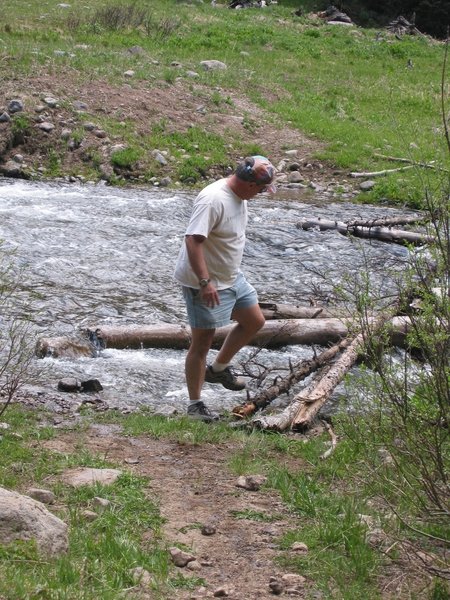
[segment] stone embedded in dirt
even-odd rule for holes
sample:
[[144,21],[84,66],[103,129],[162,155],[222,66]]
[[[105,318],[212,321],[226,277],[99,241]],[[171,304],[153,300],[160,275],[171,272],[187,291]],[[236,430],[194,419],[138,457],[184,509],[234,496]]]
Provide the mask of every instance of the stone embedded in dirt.
[[62,478],[63,482],[74,487],[80,487],[86,485],[93,485],[97,483],[104,485],[110,485],[114,483],[122,473],[122,471],[115,469],[78,468],[77,469],[69,470],[62,474]]
[[55,125],[47,121],[45,121],[43,122],[38,124],[37,127],[46,133],[50,133],[55,127]]
[[73,132],[69,129],[66,129],[66,128],[62,130],[60,137],[64,140],[68,140],[70,137],[72,133]]
[[230,591],[228,587],[224,586],[217,588],[213,593],[213,597],[227,597],[230,595]]
[[199,76],[200,75],[196,72],[191,70],[187,70],[189,71],[186,71],[186,76],[192,78],[198,78]]
[[299,171],[291,171],[288,176],[288,179],[289,183],[299,183],[303,181],[305,179]]
[[31,488],[27,491],[27,495],[36,500],[45,504],[52,504],[55,502],[56,498],[55,494],[52,491],[38,488]]
[[0,114],[0,122],[8,122],[12,119],[11,118],[7,112],[4,112]]
[[87,110],[88,109],[88,105],[84,102],[79,100],[77,100],[72,103],[72,104],[75,110],[79,112],[83,112]]
[[236,486],[250,491],[258,491],[263,484],[267,481],[267,477],[260,475],[252,475],[248,476],[240,476],[236,482]]
[[269,585],[270,592],[275,595],[280,595],[282,594],[284,590],[284,586],[281,581],[271,576],[270,580]]
[[64,392],[72,393],[81,391],[81,382],[74,378],[62,378],[58,383],[57,390]]
[[107,137],[107,132],[101,129],[97,129],[93,131],[93,134],[98,138],[102,139]]
[[7,111],[9,114],[13,114],[24,110],[24,105],[22,100],[18,99],[12,99],[8,104]]
[[123,73],[123,74],[125,77],[130,78],[134,77],[135,73],[135,71],[133,70],[128,70]]
[[124,462],[127,464],[139,464],[140,461],[139,458],[125,458]]
[[307,545],[305,543],[301,542],[294,542],[291,547],[291,551],[292,550],[299,553],[305,553],[305,555],[308,551],[309,550]]
[[175,565],[179,567],[184,567],[190,562],[196,560],[195,556],[183,551],[176,547],[172,547],[168,549],[172,559],[172,560]]
[[50,108],[56,108],[58,105],[58,100],[52,97],[47,97],[43,99],[43,102]]
[[216,531],[216,527],[210,524],[204,524],[201,528],[201,534],[205,536],[211,536],[215,534],[217,530]]
[[202,566],[200,562],[196,560],[194,560],[187,563],[186,568],[192,571],[198,571],[202,569]]
[[96,125],[94,123],[90,122],[85,122],[83,126],[86,131],[93,131],[96,127]]

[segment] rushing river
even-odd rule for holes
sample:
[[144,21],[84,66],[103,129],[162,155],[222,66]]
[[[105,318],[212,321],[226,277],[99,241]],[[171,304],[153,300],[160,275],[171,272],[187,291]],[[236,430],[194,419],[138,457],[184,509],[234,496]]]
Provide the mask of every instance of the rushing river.
[[[172,276],[175,261],[190,214],[194,193],[184,191],[117,189],[100,185],[76,185],[34,183],[0,178],[0,238],[7,248],[16,248],[16,259],[24,270],[22,286],[35,293],[31,317],[37,336],[75,336],[88,326],[138,324],[185,323],[185,310],[179,288]],[[324,273],[335,283],[341,281],[344,273],[355,273],[366,264],[371,264],[373,281],[382,289],[387,283],[383,273],[385,265],[407,257],[407,251],[400,246],[374,241],[353,241],[335,232],[302,231],[295,227],[301,217],[320,217],[342,220],[396,216],[405,212],[384,207],[365,207],[307,191],[285,190],[275,198],[261,196],[249,201],[249,223],[243,270],[259,292],[260,300],[307,305],[311,297],[326,298],[332,290],[319,273]],[[59,378],[71,376],[81,379],[99,378],[104,388],[101,397],[111,406],[133,406],[144,404],[155,409],[167,404],[184,412],[187,401],[183,370],[185,352],[167,349],[129,350],[105,349],[98,358],[70,360],[44,359],[35,361],[36,372],[45,366],[45,376],[29,388],[30,393],[55,392]],[[311,356],[311,348],[289,347],[274,351],[264,350],[257,361],[286,367],[288,361]],[[245,398],[241,393],[225,392],[207,384],[203,398],[213,407],[230,408]],[[249,355],[250,349],[244,349],[236,358],[236,366]]]

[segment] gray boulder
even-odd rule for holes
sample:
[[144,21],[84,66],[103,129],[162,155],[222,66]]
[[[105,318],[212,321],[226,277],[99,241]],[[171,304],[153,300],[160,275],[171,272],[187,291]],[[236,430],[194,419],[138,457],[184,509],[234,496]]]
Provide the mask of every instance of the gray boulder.
[[43,556],[56,557],[68,551],[68,527],[64,522],[54,515],[41,503],[19,493],[0,488],[0,544],[8,544],[15,541],[21,540],[25,541],[34,540],[39,551]]

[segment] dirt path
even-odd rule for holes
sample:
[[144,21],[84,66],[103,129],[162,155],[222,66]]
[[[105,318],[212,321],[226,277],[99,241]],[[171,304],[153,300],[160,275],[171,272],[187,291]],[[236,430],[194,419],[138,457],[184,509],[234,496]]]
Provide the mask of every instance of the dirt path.
[[[205,582],[194,590],[177,590],[175,598],[182,600],[223,596],[236,600],[269,600],[275,596],[269,587],[270,577],[275,578],[285,587],[281,593],[305,598],[307,582],[297,575],[291,575],[288,582],[282,580],[283,570],[275,561],[282,553],[278,542],[285,530],[295,527],[295,518],[287,510],[276,493],[263,487],[257,491],[250,491],[236,486],[237,477],[231,473],[227,466],[228,458],[237,448],[208,444],[199,446],[143,437],[133,438],[123,436],[110,426],[96,425],[83,433],[64,433],[44,445],[49,449],[62,452],[71,452],[81,443],[84,448],[137,474],[149,478],[149,492],[151,499],[159,505],[162,516],[166,519],[164,534],[168,546],[188,547],[197,560],[179,571],[186,577],[198,577]],[[210,535],[202,534],[202,525],[214,532]]]

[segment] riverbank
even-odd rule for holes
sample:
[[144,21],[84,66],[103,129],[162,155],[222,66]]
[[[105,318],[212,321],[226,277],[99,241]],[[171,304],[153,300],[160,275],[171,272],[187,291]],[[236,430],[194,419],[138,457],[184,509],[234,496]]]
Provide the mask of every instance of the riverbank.
[[97,181],[101,178],[116,186],[131,182],[154,186],[197,187],[229,172],[240,157],[260,153],[268,155],[278,167],[281,185],[330,187],[347,195],[360,186],[348,176],[350,172],[395,170],[365,187],[362,199],[370,201],[385,199],[419,208],[424,196],[420,168],[410,169],[392,159],[438,164],[444,138],[441,122],[440,83],[444,44],[425,36],[395,36],[388,31],[365,30],[355,25],[329,24],[314,13],[299,16],[287,5],[270,4],[262,9],[226,10],[226,3],[201,4],[154,2],[151,8],[121,7],[105,12],[99,1],[76,11],[69,5],[49,0],[45,14],[36,0],[7,13],[2,38],[2,88],[0,92],[0,170],[9,177],[62,178],[71,181]]

